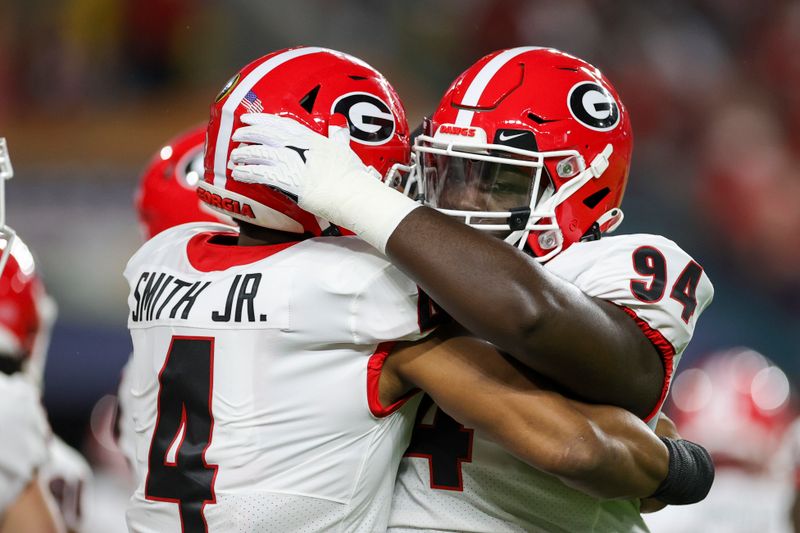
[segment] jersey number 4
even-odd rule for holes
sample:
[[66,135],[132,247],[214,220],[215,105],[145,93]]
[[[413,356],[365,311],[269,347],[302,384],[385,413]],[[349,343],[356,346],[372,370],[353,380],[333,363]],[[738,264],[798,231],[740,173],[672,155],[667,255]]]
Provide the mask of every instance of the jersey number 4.
[[431,398],[426,395],[420,405],[411,441],[405,454],[406,457],[419,457],[428,459],[429,465],[431,488],[445,490],[463,491],[462,462],[472,462],[473,430],[462,425],[441,410],[438,406],[434,406],[435,412],[432,425],[420,422],[433,405]]
[[164,365],[159,375],[158,414],[148,457],[148,470],[145,485],[145,497],[149,500],[178,504],[183,533],[204,533],[208,530],[203,511],[204,504],[215,503],[214,482],[218,466],[205,464],[205,453],[211,441],[214,423],[211,405],[213,386],[214,340],[210,337],[193,337],[173,336]]
[[[640,275],[651,277],[649,281],[632,280],[630,286],[633,295],[641,301],[648,303],[659,302],[665,294],[667,281],[667,263],[665,257],[658,249],[648,246],[642,246],[635,250],[632,257],[634,270]],[[687,323],[696,310],[697,305],[696,290],[704,270],[696,262],[691,261],[684,268],[673,285],[669,296],[684,306],[681,315],[682,320]]]

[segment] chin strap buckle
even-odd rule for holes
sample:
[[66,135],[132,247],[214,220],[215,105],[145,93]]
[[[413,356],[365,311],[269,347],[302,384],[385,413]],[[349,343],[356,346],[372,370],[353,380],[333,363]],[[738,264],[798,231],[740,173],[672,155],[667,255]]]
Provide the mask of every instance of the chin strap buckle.
[[342,235],[340,228],[336,225],[330,224],[326,229],[321,232],[321,236],[326,237],[337,237]]
[[624,214],[620,208],[613,208],[602,215],[597,219],[596,223],[602,233],[610,233],[617,229],[617,228],[622,222],[624,218]]
[[510,230],[515,231],[524,230],[526,227],[530,218],[531,210],[529,207],[520,207],[518,208],[513,208],[509,210],[510,214],[508,218],[508,223]]
[[602,152],[601,152],[593,159],[589,169],[594,178],[599,178],[609,166],[609,159],[613,151],[613,146],[609,142],[606,146]]

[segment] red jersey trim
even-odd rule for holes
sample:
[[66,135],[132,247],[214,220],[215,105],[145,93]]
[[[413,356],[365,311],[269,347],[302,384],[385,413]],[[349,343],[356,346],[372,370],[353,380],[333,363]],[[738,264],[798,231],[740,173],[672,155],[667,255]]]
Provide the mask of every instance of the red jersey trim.
[[383,406],[380,401],[379,381],[386,358],[388,357],[396,342],[392,341],[379,344],[368,362],[367,375],[367,398],[370,411],[374,416],[380,418],[385,417],[393,413],[400,408],[412,397],[418,392],[418,389],[413,389],[389,406]]
[[243,246],[213,243],[211,239],[218,236],[237,237],[236,232],[203,232],[191,238],[186,247],[187,257],[192,267],[201,272],[221,271],[236,266],[246,265],[261,260],[286,249],[302,241],[293,241],[285,243],[267,245]]
[[661,356],[665,373],[660,398],[653,410],[642,420],[649,422],[652,418],[658,414],[666,398],[673,374],[673,363],[676,352],[675,348],[667,338],[659,331],[653,328],[646,322],[637,315],[635,311],[625,306],[620,305],[619,307],[634,320],[636,324],[655,347]]

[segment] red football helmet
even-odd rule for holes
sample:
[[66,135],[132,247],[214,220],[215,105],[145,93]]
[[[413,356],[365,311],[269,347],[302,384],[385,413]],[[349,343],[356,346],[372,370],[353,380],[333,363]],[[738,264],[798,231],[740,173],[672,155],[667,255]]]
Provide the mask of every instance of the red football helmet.
[[783,371],[761,354],[746,348],[737,348],[707,356],[698,367],[687,369],[676,376],[672,388],[669,412],[683,437],[703,444],[712,454],[718,464],[749,469],[767,468],[769,460],[779,448],[784,431],[794,416],[791,385]]
[[203,175],[203,151],[206,127],[202,125],[181,134],[172,139],[154,155],[142,175],[135,197],[135,206],[147,240],[168,228],[185,223],[205,221],[231,223],[230,218],[218,214],[199,201],[195,190]]
[[228,165],[231,150],[235,147],[231,140],[232,133],[242,124],[240,117],[246,113],[270,113],[289,117],[326,136],[330,117],[335,114],[342,114],[349,126],[352,148],[365,165],[373,167],[385,180],[390,180],[394,171],[407,165],[409,158],[409,134],[404,108],[398,96],[387,80],[376,70],[361,60],[340,52],[318,47],[297,47],[274,52],[247,65],[228,82],[212,104],[205,160],[205,182],[198,185],[198,196],[215,209],[246,222],[277,230],[318,235],[337,232],[332,225],[299,208],[295,200],[283,193],[267,186],[240,182],[233,179]]
[[426,132],[413,143],[418,163],[415,174],[426,203],[477,228],[504,233],[507,241],[522,248],[527,245],[540,262],[548,260],[588,234],[595,236],[615,229],[622,219],[621,202],[629,171],[633,140],[629,116],[614,88],[599,70],[582,60],[551,48],[523,47],[494,52],[479,60],[454,81],[426,126]]
[[[55,319],[56,310],[54,302],[45,293],[44,287],[36,273],[34,260],[29,250],[18,236],[13,241],[5,269],[0,277],[0,355],[23,361],[23,370],[37,383],[41,382],[52,325]],[[7,241],[0,239],[0,248],[5,249]]]

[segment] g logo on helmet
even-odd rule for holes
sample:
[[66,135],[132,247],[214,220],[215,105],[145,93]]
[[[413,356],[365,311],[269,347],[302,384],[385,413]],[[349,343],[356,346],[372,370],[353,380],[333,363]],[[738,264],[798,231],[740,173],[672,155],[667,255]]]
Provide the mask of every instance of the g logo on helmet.
[[618,104],[607,90],[596,82],[584,81],[573,86],[568,93],[567,102],[570,113],[582,124],[588,128],[598,131],[609,131],[618,125],[620,116]]
[[379,145],[388,142],[394,133],[395,129],[395,119],[388,105],[376,96],[368,93],[357,92],[343,95],[336,99],[332,106],[331,113],[344,115],[348,122],[351,137],[353,141],[368,145]]

